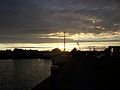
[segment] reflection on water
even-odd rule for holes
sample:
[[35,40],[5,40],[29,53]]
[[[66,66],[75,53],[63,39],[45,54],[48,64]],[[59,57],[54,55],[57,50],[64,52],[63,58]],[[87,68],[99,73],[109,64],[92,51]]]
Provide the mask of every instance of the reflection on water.
[[16,90],[16,89],[21,90],[29,90],[36,85],[45,79],[50,75],[50,70],[51,62],[48,60],[32,59],[28,59],[30,60],[0,60],[0,90],[11,90],[15,89]]
[[12,88],[13,84],[13,76],[12,78],[13,74],[13,61],[7,60],[1,60],[0,63],[0,90],[4,89],[3,90],[5,89],[6,90],[6,88]]

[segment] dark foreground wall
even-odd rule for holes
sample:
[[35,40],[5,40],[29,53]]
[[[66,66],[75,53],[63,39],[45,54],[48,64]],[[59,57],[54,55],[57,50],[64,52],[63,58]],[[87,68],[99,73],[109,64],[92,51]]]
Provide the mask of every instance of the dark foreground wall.
[[109,89],[116,90],[116,89],[119,90],[120,88],[120,59],[118,58],[112,57],[108,57],[106,56],[98,59],[94,58],[88,59],[84,58],[80,59],[80,58],[75,60],[72,62],[63,66],[58,69],[59,71],[56,78],[56,76],[50,77],[34,88],[31,90],[111,90]]

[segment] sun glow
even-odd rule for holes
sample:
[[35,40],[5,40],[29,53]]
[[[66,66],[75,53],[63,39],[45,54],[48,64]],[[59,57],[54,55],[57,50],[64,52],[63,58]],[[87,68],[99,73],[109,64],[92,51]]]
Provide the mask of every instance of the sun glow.
[[[13,50],[14,48],[30,50],[30,49],[33,50],[45,51],[49,50],[50,51],[54,49],[55,48],[59,48],[62,52],[64,49],[64,44],[62,43],[1,43],[0,46],[0,50],[7,50],[5,49],[11,50],[9,49]],[[66,51],[70,51],[74,48],[77,48],[79,50],[84,50],[82,51],[89,50],[89,47],[94,47],[99,50],[103,50],[105,47],[112,46],[116,46],[120,45],[120,42],[79,42],[79,46],[77,43],[78,42],[74,42],[70,43],[66,43]]]
[[[31,50],[29,49],[34,50],[44,51],[49,50],[50,51],[55,48],[59,48],[62,52],[64,49],[64,44],[62,43],[2,43],[4,44],[0,44],[0,50],[7,50],[5,49],[10,50],[14,50],[15,48],[22,49]],[[76,43],[66,43],[66,50],[69,51],[73,49],[75,46],[76,48]]]

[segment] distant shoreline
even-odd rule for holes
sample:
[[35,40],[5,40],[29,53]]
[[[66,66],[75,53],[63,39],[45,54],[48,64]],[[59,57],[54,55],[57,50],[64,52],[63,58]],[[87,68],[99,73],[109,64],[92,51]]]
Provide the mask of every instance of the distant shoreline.
[[51,59],[55,56],[65,55],[64,54],[66,55],[67,54],[69,58],[69,54],[70,56],[70,57],[79,52],[79,54],[85,54],[86,55],[91,54],[95,54],[96,56],[97,53],[101,53],[101,54],[105,52],[103,51],[98,51],[94,49],[96,48],[92,49],[90,50],[92,51],[83,51],[77,50],[75,47],[73,50],[69,51],[62,51],[58,48],[56,48],[51,51],[43,51],[33,50],[29,50],[19,49],[15,48],[14,50],[0,50],[0,59]]

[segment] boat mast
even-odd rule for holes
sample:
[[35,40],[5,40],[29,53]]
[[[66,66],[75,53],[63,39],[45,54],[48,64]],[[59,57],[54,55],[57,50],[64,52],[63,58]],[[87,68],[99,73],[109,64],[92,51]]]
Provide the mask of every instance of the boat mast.
[[64,33],[64,50],[65,52],[66,46],[65,45],[66,41],[65,36],[65,31]]

